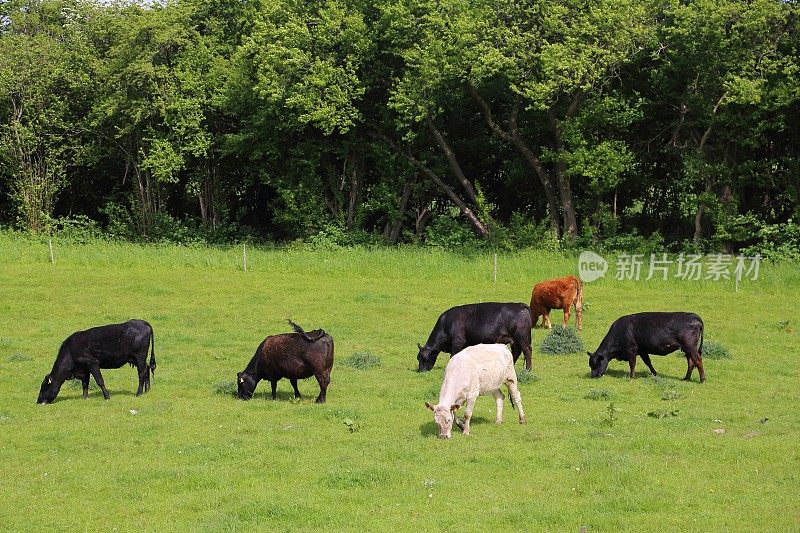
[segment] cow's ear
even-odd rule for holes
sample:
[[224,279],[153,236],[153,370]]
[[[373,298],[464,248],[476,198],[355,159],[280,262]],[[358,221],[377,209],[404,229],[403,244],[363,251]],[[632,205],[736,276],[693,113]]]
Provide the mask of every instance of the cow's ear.
[[432,411],[434,411],[434,407],[430,404],[431,403],[425,402],[425,406]]
[[459,409],[460,406],[457,404],[452,404],[450,409],[452,413]]
[[417,346],[419,350],[422,350],[422,346],[418,343],[417,342]]
[[244,378],[243,380],[242,373],[240,372],[237,373],[238,382],[240,383],[244,383]]
[[587,354],[590,358],[593,354],[592,353],[587,351]]

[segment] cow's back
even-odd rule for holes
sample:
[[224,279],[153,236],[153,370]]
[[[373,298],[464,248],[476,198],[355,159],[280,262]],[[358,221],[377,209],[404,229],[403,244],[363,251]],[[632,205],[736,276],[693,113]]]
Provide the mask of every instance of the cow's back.
[[261,363],[266,373],[277,378],[282,376],[301,379],[313,376],[315,368],[331,370],[333,362],[333,339],[327,332],[313,342],[306,341],[299,333],[284,333],[267,337],[260,347],[260,352]]
[[478,394],[487,394],[499,388],[505,380],[510,368],[514,367],[512,354],[504,344],[479,344],[466,348],[454,356],[448,364],[448,368],[457,359],[454,369],[458,367],[458,372],[469,374],[472,387],[478,387]]
[[579,292],[580,280],[574,276],[565,276],[565,277],[542,281],[534,285],[532,292],[531,303],[531,307],[541,306],[549,309],[560,308],[575,301]]

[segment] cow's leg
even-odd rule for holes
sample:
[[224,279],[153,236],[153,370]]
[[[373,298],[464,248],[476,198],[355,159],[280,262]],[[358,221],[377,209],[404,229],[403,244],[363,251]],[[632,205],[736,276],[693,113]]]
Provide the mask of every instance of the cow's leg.
[[88,391],[89,389],[90,375],[88,371],[83,375],[81,377],[83,392],[83,399],[87,399],[89,394]]
[[327,388],[330,382],[330,372],[318,372],[320,373],[315,373],[315,377],[317,380],[320,387],[320,391],[319,395],[315,401],[320,404],[326,402],[326,396]]
[[272,380],[270,381],[271,387],[271,396],[273,400],[276,400],[276,398],[277,384],[278,380]]
[[570,306],[568,303],[563,309],[564,313],[563,324],[564,327],[567,327],[569,322],[570,314]]
[[637,356],[636,352],[633,352],[628,354],[629,367],[630,369],[629,376],[630,380],[635,378],[635,369]]
[[650,370],[653,376],[654,376],[658,375],[652,364],[650,359],[649,354],[644,353],[640,354],[640,355],[642,359],[646,365]]
[[104,381],[100,372],[99,366],[99,362],[91,367],[90,371],[96,382],[98,386],[101,390],[105,399],[107,400],[110,399],[110,395],[108,391],[105,386]]
[[695,364],[695,366],[697,366],[700,376],[700,381],[701,383],[705,382],[705,376],[703,364],[701,355],[697,354],[695,360],[694,358]]
[[509,375],[505,382],[512,400],[512,406],[516,408],[518,412],[520,424],[525,424],[526,420],[522,405],[521,396],[518,389],[515,370],[513,375]]
[[519,355],[519,351],[521,350],[525,357],[525,367],[528,372],[531,370],[532,362],[532,354],[530,334],[526,335],[517,333],[512,344],[512,354],[514,363],[516,363]]
[[298,388],[297,383],[297,379],[290,379],[290,382],[294,390],[295,398],[301,398],[301,395]]
[[519,342],[515,340],[512,344],[511,346],[511,350],[513,359],[513,362],[516,363],[518,359],[522,352],[522,348]]
[[149,368],[147,365],[145,360],[141,360],[141,361],[137,359],[137,370],[139,378],[139,385],[135,396],[140,396],[143,392],[147,392],[150,388],[149,375]]
[[550,310],[546,309],[545,310],[543,314],[543,327],[550,329],[552,328],[552,324],[549,316]]
[[688,350],[684,352],[686,353],[688,367],[686,376],[683,380],[690,380],[691,376],[691,372],[695,366],[697,367],[700,377],[700,381],[701,383],[705,381],[705,375],[702,360],[702,356],[695,350]]
[[685,376],[683,379],[684,381],[688,381],[691,379],[691,375],[694,368],[694,362],[690,355],[686,354],[687,364],[687,371]]
[[575,305],[576,320],[576,324],[578,331],[582,331],[582,303],[580,302],[576,302]]
[[496,424],[501,424],[502,422],[503,405],[504,397],[503,393],[499,389],[491,393],[496,402]]
[[465,405],[464,422],[463,420],[462,432],[465,436],[470,434],[470,420],[472,416],[473,412],[474,406],[477,396],[472,397],[468,397]]

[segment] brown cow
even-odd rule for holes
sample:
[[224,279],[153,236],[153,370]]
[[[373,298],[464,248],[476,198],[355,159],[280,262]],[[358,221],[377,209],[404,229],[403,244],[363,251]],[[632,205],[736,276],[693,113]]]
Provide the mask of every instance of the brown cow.
[[533,318],[533,326],[537,324],[539,315],[543,317],[542,325],[548,329],[552,327],[549,315],[550,309],[564,309],[564,326],[568,325],[570,313],[570,306],[574,305],[576,313],[576,325],[578,330],[582,330],[582,282],[577,276],[567,276],[560,278],[539,282],[533,287],[530,306]]

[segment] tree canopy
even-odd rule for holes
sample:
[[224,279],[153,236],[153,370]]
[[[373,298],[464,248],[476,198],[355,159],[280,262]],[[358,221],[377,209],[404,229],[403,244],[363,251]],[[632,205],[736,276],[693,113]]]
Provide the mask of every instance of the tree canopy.
[[389,0],[372,2],[329,0],[179,0],[164,2],[65,0],[10,0],[0,5],[0,224],[43,233],[75,220],[125,239],[284,240],[326,235],[342,242],[421,242],[449,246],[478,241],[504,247],[537,246],[555,242],[625,248],[659,245],[674,249],[800,255],[800,5],[778,0],[633,1],[629,0]]

